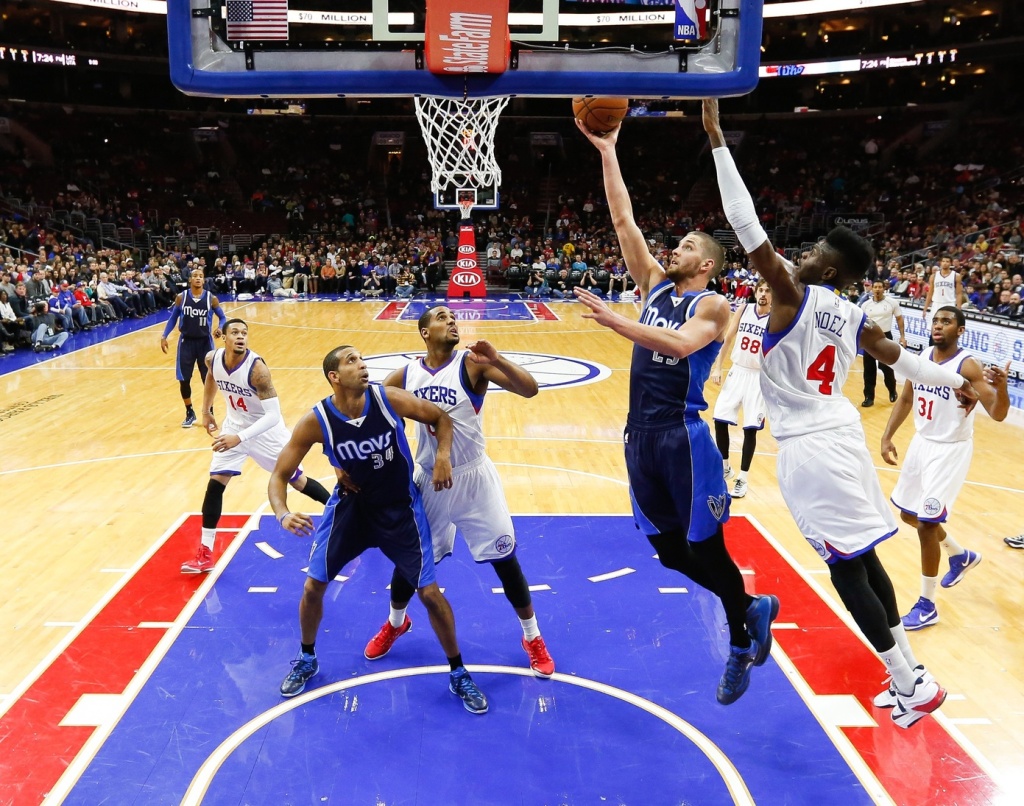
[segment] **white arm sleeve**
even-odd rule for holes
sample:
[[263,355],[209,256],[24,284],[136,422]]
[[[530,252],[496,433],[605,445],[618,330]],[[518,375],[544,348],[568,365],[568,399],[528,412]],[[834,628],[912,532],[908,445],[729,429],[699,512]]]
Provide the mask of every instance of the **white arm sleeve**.
[[760,225],[751,196],[740,176],[728,147],[722,146],[712,150],[716,167],[717,177],[725,214],[740,243],[747,252],[751,252],[768,240],[768,236]]
[[261,401],[265,412],[263,416],[242,431],[237,434],[241,441],[244,442],[266,432],[282,421],[279,397],[273,397]]
[[899,358],[891,365],[892,369],[913,382],[919,382],[934,386],[947,386],[957,390],[963,386],[965,380],[963,376],[939,364],[925,359],[906,350],[901,347]]

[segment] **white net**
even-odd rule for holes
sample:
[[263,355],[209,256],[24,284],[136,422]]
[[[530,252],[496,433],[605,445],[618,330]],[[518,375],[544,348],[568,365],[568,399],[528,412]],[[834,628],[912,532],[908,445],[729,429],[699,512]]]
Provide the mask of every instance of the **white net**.
[[432,170],[431,188],[436,196],[463,188],[497,188],[501,182],[501,171],[494,152],[494,139],[500,115],[509,101],[509,97],[461,99],[423,96],[415,98],[415,111],[426,143]]

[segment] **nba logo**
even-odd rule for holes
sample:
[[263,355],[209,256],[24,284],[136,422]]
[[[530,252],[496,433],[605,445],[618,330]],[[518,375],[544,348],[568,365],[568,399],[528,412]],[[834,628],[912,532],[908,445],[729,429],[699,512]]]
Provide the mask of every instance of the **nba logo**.
[[707,0],[675,0],[675,14],[674,37],[676,41],[695,41],[703,38],[705,34],[706,24],[705,10],[707,6]]

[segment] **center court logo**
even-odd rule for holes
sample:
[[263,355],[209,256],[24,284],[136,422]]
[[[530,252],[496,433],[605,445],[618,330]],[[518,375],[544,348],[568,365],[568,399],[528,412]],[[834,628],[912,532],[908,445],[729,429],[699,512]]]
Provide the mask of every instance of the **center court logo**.
[[[535,379],[541,389],[559,388],[589,384],[605,380],[611,375],[611,369],[601,364],[572,357],[531,353],[503,352],[502,356],[527,370]],[[412,360],[425,356],[423,352],[407,352],[365,356],[364,360],[369,371],[371,382],[382,382],[393,371],[404,367]],[[492,383],[488,391],[492,393],[505,391]]]

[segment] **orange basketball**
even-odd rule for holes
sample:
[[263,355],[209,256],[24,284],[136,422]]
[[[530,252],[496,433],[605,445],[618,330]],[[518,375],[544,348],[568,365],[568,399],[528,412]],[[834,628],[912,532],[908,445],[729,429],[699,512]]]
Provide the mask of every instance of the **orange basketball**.
[[604,134],[616,128],[628,113],[629,101],[625,98],[589,97],[581,98],[573,98],[572,104],[574,116],[591,132],[599,135]]

